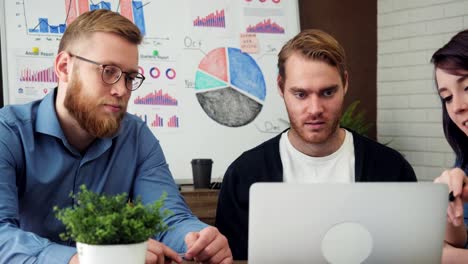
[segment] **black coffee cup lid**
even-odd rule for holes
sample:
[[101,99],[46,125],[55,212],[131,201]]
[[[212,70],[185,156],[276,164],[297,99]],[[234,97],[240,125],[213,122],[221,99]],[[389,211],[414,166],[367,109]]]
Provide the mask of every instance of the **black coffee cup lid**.
[[194,164],[201,164],[205,165],[208,164],[212,164],[213,162],[213,160],[211,159],[192,159],[191,163]]

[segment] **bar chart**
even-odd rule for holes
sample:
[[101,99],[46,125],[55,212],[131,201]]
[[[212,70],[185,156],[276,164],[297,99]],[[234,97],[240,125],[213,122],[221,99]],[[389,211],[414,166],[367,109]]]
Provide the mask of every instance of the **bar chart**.
[[172,128],[178,128],[179,126],[179,118],[175,115],[174,115],[170,117],[168,122],[167,123],[167,127]]
[[155,118],[151,124],[151,127],[163,127],[164,123],[163,122],[163,118],[157,114],[156,113]]
[[171,128],[179,128],[180,126],[179,121],[179,117],[176,115],[168,115],[171,117],[169,117],[167,122],[164,122],[165,118],[163,117],[158,113],[159,114],[154,114],[154,119],[150,122],[152,123],[148,124],[148,116],[149,115],[145,114],[134,113],[134,115],[142,120],[146,124],[150,127],[155,128],[164,128],[162,127]]
[[198,16],[193,22],[193,26],[200,27],[213,27],[224,28],[226,27],[225,18],[225,14],[224,10],[220,10],[220,11],[216,10],[215,12],[211,13],[206,16],[202,18]]
[[147,115],[145,114],[139,114],[135,113],[134,115],[138,117],[147,124],[148,123],[147,120],[148,122]]
[[254,25],[249,25],[246,30],[246,32],[253,33],[264,33],[279,34],[283,34],[285,33],[285,29],[281,26],[274,22],[270,19],[266,19]]
[[48,67],[50,68],[35,70],[37,69],[32,69],[28,67],[19,70],[19,80],[22,82],[47,82],[54,83],[58,82],[58,79],[54,71],[54,67]]
[[163,93],[162,89],[161,89],[143,97],[137,96],[138,97],[134,99],[134,104],[141,105],[151,105],[172,106],[177,106],[178,104],[178,100],[174,98],[170,95],[167,93]]

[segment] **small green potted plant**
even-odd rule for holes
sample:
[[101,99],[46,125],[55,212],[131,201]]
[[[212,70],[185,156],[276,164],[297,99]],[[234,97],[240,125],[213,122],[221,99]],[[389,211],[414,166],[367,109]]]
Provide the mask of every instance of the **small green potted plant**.
[[340,120],[340,125],[342,126],[353,130],[359,134],[366,136],[368,131],[373,125],[374,124],[366,122],[365,117],[365,111],[363,110],[357,110],[358,105],[360,104],[360,100],[356,100],[349,105],[344,112]]
[[126,193],[119,194],[114,196],[100,195],[88,190],[83,184],[79,192],[71,195],[77,202],[71,207],[63,208],[53,207],[58,219],[65,225],[66,231],[59,236],[64,240],[71,239],[77,242],[77,250],[80,264],[123,263],[145,263],[145,259],[148,239],[158,233],[168,229],[167,225],[162,220],[172,213],[167,210],[161,210],[167,194],[165,193],[155,203],[144,206],[140,198],[130,202]]

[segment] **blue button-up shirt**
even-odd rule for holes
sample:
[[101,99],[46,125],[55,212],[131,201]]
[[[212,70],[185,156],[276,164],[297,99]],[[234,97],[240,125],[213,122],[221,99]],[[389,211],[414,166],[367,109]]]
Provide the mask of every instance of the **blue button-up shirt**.
[[76,250],[72,241],[61,241],[58,235],[64,231],[64,226],[57,220],[53,211],[53,206],[64,207],[71,206],[73,202],[69,195],[71,191],[76,192],[83,183],[92,191],[113,195],[125,192],[134,198],[140,195],[144,203],[150,203],[159,198],[164,191],[168,193],[164,206],[175,214],[165,219],[171,229],[154,237],[180,253],[186,251],[184,237],[188,232],[202,230],[206,225],[193,216],[183,200],[171,175],[159,142],[144,123],[138,118],[129,114],[125,115],[118,133],[113,138],[96,139],[83,155],[69,143],[62,130],[55,109],[56,90],[41,100],[23,105],[7,106],[0,110],[0,263],[31,263],[62,264],[67,263]]

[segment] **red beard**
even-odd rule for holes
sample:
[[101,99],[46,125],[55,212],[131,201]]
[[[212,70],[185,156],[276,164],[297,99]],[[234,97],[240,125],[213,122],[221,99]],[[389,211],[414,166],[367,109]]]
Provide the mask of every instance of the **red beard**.
[[[83,85],[76,71],[69,85],[65,98],[64,105],[69,112],[77,121],[83,129],[93,136],[99,138],[111,137],[117,133],[120,127],[121,120],[122,120],[126,111],[126,103],[120,98],[112,98],[112,100],[98,99],[93,98],[83,93],[82,89]],[[106,103],[120,106],[122,110],[115,115],[104,113],[100,113],[100,108]]]

